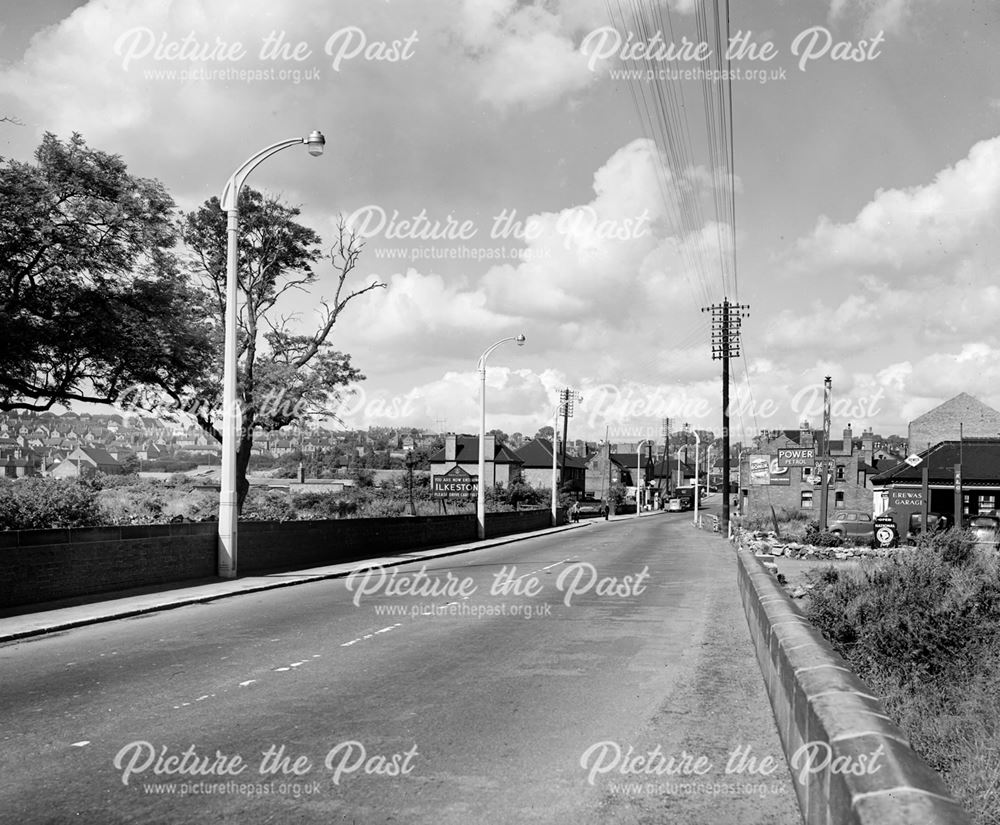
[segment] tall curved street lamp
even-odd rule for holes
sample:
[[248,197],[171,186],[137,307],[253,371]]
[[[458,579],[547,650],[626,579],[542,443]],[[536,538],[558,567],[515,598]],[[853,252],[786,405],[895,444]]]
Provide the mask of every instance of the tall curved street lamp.
[[649,443],[650,439],[643,439],[639,444],[637,448],[637,462],[636,485],[636,517],[639,517],[640,513],[640,485],[641,463],[641,449],[643,445]]
[[498,341],[486,349],[479,358],[478,367],[480,382],[480,425],[478,457],[477,508],[477,532],[479,539],[485,539],[485,429],[486,425],[485,406],[486,380],[486,362],[490,353],[499,346],[510,341],[515,341],[519,346],[523,346],[526,340],[523,334],[505,338]]
[[558,512],[558,473],[557,468],[558,426],[559,416],[562,406],[561,402],[554,408],[554,419],[552,443],[551,492],[551,515],[552,527],[557,527]]
[[711,485],[712,465],[712,460],[713,444],[710,443],[707,447],[706,456],[706,494],[708,493],[708,489]]
[[693,432],[696,441],[695,458],[695,475],[694,498],[694,514],[693,521],[696,526],[700,526],[700,516],[699,509],[700,505],[699,496],[700,474],[699,458],[700,452],[700,436],[695,428]]
[[218,530],[217,561],[219,577],[231,578],[237,576],[237,524],[236,457],[240,418],[236,394],[238,363],[237,349],[238,237],[239,225],[238,202],[240,191],[247,177],[261,162],[289,146],[306,144],[311,155],[318,156],[323,153],[325,138],[321,132],[313,130],[308,137],[287,139],[271,145],[252,156],[233,172],[222,191],[221,207],[227,214],[227,259],[223,391],[222,462]]

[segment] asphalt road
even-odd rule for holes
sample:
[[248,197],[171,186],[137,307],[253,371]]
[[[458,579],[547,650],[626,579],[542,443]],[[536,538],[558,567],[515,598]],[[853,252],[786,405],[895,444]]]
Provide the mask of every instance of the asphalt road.
[[[0,821],[21,823],[589,823],[796,823],[793,794],[738,604],[732,553],[719,538],[692,529],[689,514],[667,514],[624,522],[596,522],[582,529],[422,563],[238,597],[73,630],[0,647],[0,730],[2,734]],[[779,766],[771,772],[729,759],[732,750],[747,749],[756,760],[768,755]]]

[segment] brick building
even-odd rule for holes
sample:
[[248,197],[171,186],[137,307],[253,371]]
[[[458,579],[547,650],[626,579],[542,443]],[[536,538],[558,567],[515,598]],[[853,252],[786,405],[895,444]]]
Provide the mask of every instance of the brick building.
[[1000,438],[1000,412],[990,407],[968,394],[963,392],[911,421],[908,430],[909,449],[914,452],[921,452],[941,442],[948,441],[956,441],[960,438]]
[[[552,443],[550,439],[536,438],[525,443],[514,452],[515,456],[522,461],[521,471],[521,479],[536,489],[551,489],[552,459]],[[562,477],[565,484],[571,484],[573,492],[583,492],[585,484],[586,461],[567,453],[564,472],[562,468],[562,453],[561,445],[556,457],[558,477]]]
[[[822,480],[817,458],[823,455],[823,432],[809,428],[807,421],[797,430],[767,431],[757,438],[753,448],[742,453],[739,462],[739,505],[741,514],[770,515],[771,506],[777,511],[797,511],[802,514],[819,513]],[[837,509],[859,510],[871,513],[873,508],[873,478],[877,473],[874,456],[879,438],[866,429],[860,439],[856,438],[849,423],[840,440],[830,440],[829,451],[831,464],[828,477],[828,511],[832,513]],[[778,455],[781,450],[795,451],[797,466],[784,466],[789,463]]]
[[904,531],[910,514],[922,510],[922,477],[925,468],[928,474],[928,511],[953,517],[955,512],[956,466],[959,468],[962,517],[996,512],[1000,503],[1000,437],[988,438],[974,438],[939,442],[929,450],[919,452],[922,461],[915,466],[903,463],[874,477],[876,515],[889,510],[899,515],[900,532]]

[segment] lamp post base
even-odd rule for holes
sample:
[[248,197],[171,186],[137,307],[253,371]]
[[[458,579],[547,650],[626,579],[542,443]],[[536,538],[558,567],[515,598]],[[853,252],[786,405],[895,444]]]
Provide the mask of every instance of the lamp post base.
[[224,578],[235,578],[237,574],[237,521],[238,517],[235,493],[228,497],[232,500],[224,500],[220,503],[219,522],[217,541],[217,576]]

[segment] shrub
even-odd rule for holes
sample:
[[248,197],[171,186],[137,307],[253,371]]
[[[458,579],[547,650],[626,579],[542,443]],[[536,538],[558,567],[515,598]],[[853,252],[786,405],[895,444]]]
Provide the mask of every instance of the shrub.
[[913,746],[944,779],[957,798],[964,803],[978,825],[1000,824],[1000,659],[1000,565],[994,552],[977,547],[966,554],[961,534],[940,534],[869,568],[850,571],[828,567],[818,573],[810,599],[809,616],[865,680],[909,738]]
[[987,552],[974,551],[963,566],[957,567],[945,559],[945,551],[934,548],[902,549],[887,561],[847,572],[829,568],[818,577],[810,597],[809,615],[840,652],[864,670],[880,669],[903,684],[920,679],[958,679],[973,671],[982,645],[991,643],[1000,630],[1000,578],[995,557]]
[[287,493],[282,491],[265,489],[264,490],[251,488],[244,503],[241,518],[248,520],[271,521],[285,521],[297,519],[297,512],[295,506]]
[[99,492],[98,503],[102,524],[109,525],[150,524],[161,523],[165,520],[163,510],[163,498],[156,491],[146,488],[113,487]]
[[73,479],[25,478],[14,481],[0,481],[0,529],[9,530],[85,527],[98,525],[102,522],[97,503],[98,492],[91,484]]
[[136,474],[115,474],[111,475],[102,473],[96,473],[85,477],[84,482],[95,489],[100,490],[137,485],[142,483],[142,479]]
[[353,515],[357,512],[358,504],[356,496],[327,492],[305,492],[293,495],[292,502],[298,513],[300,519],[323,519],[342,518]]
[[921,550],[931,550],[940,552],[945,562],[950,564],[959,565],[967,563],[971,558],[976,546],[975,536],[971,531],[954,528],[946,530],[919,534],[915,543],[916,547]]
[[118,525],[141,524],[159,524],[174,521],[200,521],[217,517],[218,495],[211,490],[194,490],[189,482],[178,486],[156,480],[141,480],[133,484],[107,487],[99,492],[98,499],[102,524]]
[[374,498],[363,502],[358,509],[357,516],[361,518],[392,517],[397,517],[405,514],[407,510],[407,504],[404,500],[381,498]]
[[819,547],[841,547],[844,543],[844,538],[839,534],[826,531],[819,531],[809,534],[809,543]]

